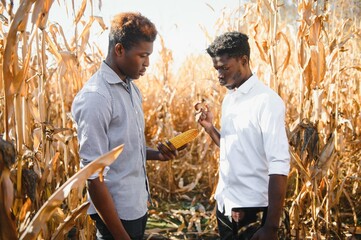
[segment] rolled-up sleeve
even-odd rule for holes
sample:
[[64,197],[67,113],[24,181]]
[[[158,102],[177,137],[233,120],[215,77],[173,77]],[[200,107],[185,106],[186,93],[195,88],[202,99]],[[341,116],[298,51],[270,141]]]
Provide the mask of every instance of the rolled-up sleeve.
[[[81,160],[81,167],[84,167],[91,162],[109,151],[109,141],[107,136],[109,123],[111,120],[111,106],[107,98],[97,92],[84,92],[75,97],[72,107],[72,114],[74,119],[77,124],[77,130],[79,145],[79,153]],[[99,176],[97,172],[88,179],[94,179]],[[104,171],[104,175],[109,168],[107,167]]]
[[289,146],[285,126],[285,106],[281,98],[277,97],[271,97],[264,102],[264,107],[262,113],[261,122],[261,126],[263,130],[263,142],[266,156],[268,161],[269,167],[269,175],[275,174],[284,175],[288,175],[290,168],[290,161]]

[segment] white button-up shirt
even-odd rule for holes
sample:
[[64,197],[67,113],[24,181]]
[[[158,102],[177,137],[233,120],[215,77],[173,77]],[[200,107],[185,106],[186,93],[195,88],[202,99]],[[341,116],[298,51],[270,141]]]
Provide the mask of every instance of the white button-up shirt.
[[220,156],[219,181],[217,187],[215,197],[220,211],[225,210],[225,215],[230,216],[232,208],[241,207],[268,207],[268,191],[269,175],[273,174],[288,175],[289,171],[289,147],[285,129],[285,105],[281,98],[272,90],[261,82],[254,75],[237,89],[229,91],[225,97],[222,104]]
[[[104,178],[105,183],[113,199],[119,218],[126,220],[135,220],[145,215],[147,211],[147,203],[149,195],[147,189],[146,164],[146,145],[144,133],[144,129],[145,125],[142,107],[142,101],[140,91],[132,81],[128,80],[124,82],[118,76],[108,65],[103,62],[100,68],[87,82],[75,98],[72,105],[72,114],[77,124],[78,137],[79,143],[79,151],[82,167],[119,145],[124,143],[124,149],[117,159],[109,166],[109,169]],[[88,210],[89,214],[97,213],[92,203]],[[96,175],[90,178],[98,177]]]

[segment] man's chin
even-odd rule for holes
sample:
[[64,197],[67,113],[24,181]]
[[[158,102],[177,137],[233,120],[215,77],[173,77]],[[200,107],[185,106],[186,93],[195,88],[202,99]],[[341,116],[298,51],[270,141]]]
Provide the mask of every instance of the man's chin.
[[219,81],[220,86],[225,87],[230,90],[232,89],[232,86],[227,84],[227,82],[223,81]]
[[140,78],[142,76],[139,74],[135,74],[131,76],[127,76],[133,80],[136,80]]
[[229,90],[234,90],[236,88],[235,85],[231,84],[233,85],[226,85],[225,83],[224,87],[225,87]]
[[145,74],[145,72],[141,72],[137,74],[136,74],[133,79],[138,79],[144,76]]

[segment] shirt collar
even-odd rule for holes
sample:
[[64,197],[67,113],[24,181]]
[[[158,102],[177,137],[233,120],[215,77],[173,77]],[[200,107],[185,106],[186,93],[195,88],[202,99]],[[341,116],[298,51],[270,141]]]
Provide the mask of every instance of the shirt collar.
[[102,73],[106,76],[105,79],[109,84],[118,84],[120,83],[128,92],[130,88],[130,83],[133,79],[126,77],[125,81],[124,81],[121,79],[120,78],[110,66],[103,61],[101,64],[100,68]]
[[232,90],[229,90],[229,92],[236,92],[242,94],[247,94],[253,87],[257,82],[258,80],[257,76],[254,73],[249,79],[244,82],[241,86]]

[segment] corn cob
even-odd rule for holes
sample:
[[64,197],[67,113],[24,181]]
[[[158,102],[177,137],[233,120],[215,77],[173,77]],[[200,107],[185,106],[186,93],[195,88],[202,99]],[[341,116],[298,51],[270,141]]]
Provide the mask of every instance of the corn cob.
[[[198,134],[198,130],[196,129],[190,129],[168,140],[176,149],[182,148],[181,147],[188,143],[192,141],[196,138]],[[170,148],[167,144],[165,145],[169,148]]]

